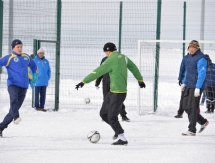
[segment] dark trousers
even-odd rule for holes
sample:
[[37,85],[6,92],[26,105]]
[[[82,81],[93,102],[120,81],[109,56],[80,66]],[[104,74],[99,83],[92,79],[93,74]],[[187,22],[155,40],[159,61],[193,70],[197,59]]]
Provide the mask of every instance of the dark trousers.
[[126,94],[118,94],[110,92],[106,95],[106,96],[103,102],[102,107],[100,111],[100,115],[103,120],[112,127],[112,128],[117,135],[124,133],[124,131],[120,124],[118,120],[118,116],[123,103],[126,97]]
[[206,89],[206,98],[207,96],[206,105],[207,109],[213,111],[215,107],[215,86],[207,86]]
[[34,90],[34,97],[35,101],[34,99],[35,108],[44,108],[46,97],[46,87],[48,86],[36,86]]
[[[183,92],[185,91],[181,91],[181,96],[179,105],[178,114],[182,115],[184,112],[184,110],[182,106],[182,100]],[[200,113],[200,107],[198,107],[198,113]]]
[[188,127],[190,132],[196,133],[196,122],[197,122],[201,125],[205,124],[205,123],[207,120],[202,117],[198,112],[199,104],[201,96],[202,91],[200,91],[200,96],[196,97],[194,95],[195,88],[185,88],[184,92],[183,90],[182,93],[182,107],[188,115],[189,122],[189,126]]
[[[107,84],[103,83],[103,98],[104,100],[108,92],[110,92],[110,84]],[[120,114],[122,117],[126,115],[127,113],[125,110],[125,106],[123,103],[122,106],[120,109]]]
[[178,114],[182,115],[184,112],[183,108],[182,107],[182,100],[183,92],[185,91],[181,91],[181,96],[179,106]]
[[23,88],[13,85],[9,86],[8,87],[8,91],[10,99],[10,106],[9,113],[4,117],[6,118],[4,118],[2,123],[0,123],[0,129],[2,129],[7,128],[9,124],[13,121],[13,118],[18,117],[19,117],[19,110],[25,98],[27,90],[26,88]]

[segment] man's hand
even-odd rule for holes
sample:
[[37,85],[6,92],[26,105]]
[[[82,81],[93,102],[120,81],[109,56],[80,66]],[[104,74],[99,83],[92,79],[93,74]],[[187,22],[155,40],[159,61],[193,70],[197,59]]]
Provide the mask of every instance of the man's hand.
[[200,89],[196,88],[194,92],[194,96],[196,97],[200,96]]
[[98,91],[100,87],[96,86],[95,87]]
[[180,87],[183,83],[182,82],[182,80],[179,80],[178,84],[179,84]]
[[76,85],[75,89],[79,90],[77,89],[81,87],[81,88],[85,85],[83,84],[85,83],[81,82],[80,83]]
[[141,81],[138,81],[140,88],[144,88],[143,87],[145,88],[146,86],[144,82],[143,81],[139,82]]

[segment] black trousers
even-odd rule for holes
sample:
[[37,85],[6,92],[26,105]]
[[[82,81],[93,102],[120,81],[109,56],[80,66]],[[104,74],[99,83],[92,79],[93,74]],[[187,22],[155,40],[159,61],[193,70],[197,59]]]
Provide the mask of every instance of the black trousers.
[[205,124],[205,123],[207,120],[202,117],[198,112],[198,109],[201,96],[202,92],[202,89],[200,92],[200,96],[196,97],[194,95],[195,88],[185,88],[184,92],[183,90],[182,93],[182,107],[188,115],[189,122],[189,126],[188,127],[190,132],[196,133],[196,122],[197,122],[201,125]]
[[207,99],[206,102],[206,106],[208,110],[212,110],[213,111],[215,107],[215,86],[207,86],[206,89],[206,95]]
[[[103,83],[103,98],[104,100],[108,92],[110,92],[110,84],[107,84]],[[125,106],[123,103],[122,106],[120,109],[120,114],[122,117],[126,115],[127,113],[125,110]]]
[[178,114],[182,115],[184,112],[184,110],[182,106],[182,100],[183,92],[185,91],[181,91],[181,95],[179,107]]
[[124,133],[124,131],[120,124],[118,120],[118,116],[123,103],[126,97],[126,92],[125,94],[119,93],[121,94],[111,93],[113,92],[108,92],[108,94],[106,95],[102,105],[102,107],[100,111],[100,115],[103,120],[112,127],[112,128],[117,135]]
[[10,107],[9,112],[5,117],[2,123],[0,123],[0,129],[3,130],[3,129],[8,127],[8,126],[13,120],[13,118],[18,117],[19,117],[19,110],[22,105],[26,95],[27,89],[25,88],[23,88],[13,85],[9,86],[8,87],[8,91],[10,99]]

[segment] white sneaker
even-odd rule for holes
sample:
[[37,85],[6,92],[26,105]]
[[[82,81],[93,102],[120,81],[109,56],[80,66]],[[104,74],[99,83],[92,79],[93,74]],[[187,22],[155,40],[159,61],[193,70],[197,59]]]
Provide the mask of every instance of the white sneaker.
[[19,117],[15,118],[14,119],[14,124],[16,124],[16,125],[20,123],[21,122],[21,118]]
[[188,131],[181,134],[184,136],[195,136],[197,134],[189,131]]
[[200,133],[206,128],[209,123],[209,121],[206,121],[206,123],[200,126],[202,127],[200,129],[199,132]]

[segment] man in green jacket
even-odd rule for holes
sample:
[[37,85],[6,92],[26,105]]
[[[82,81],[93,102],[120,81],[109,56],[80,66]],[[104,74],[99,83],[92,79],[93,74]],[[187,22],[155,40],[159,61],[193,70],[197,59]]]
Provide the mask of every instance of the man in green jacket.
[[140,88],[142,88],[146,86],[144,82],[143,83],[143,78],[140,72],[135,64],[126,56],[125,55],[118,52],[116,47],[114,43],[109,42],[105,44],[103,48],[104,52],[108,57],[102,64],[87,76],[83,79],[83,81],[76,85],[76,89],[77,89],[84,86],[84,84],[89,83],[98,78],[104,74],[109,73],[110,77],[110,91],[106,96],[103,102],[102,107],[100,111],[100,115],[103,120],[110,125],[119,138],[119,140],[111,144],[114,145],[127,145],[128,143],[124,135],[124,131],[120,124],[118,120],[118,116],[123,103],[126,97],[127,91],[127,69],[129,69],[138,81]]

